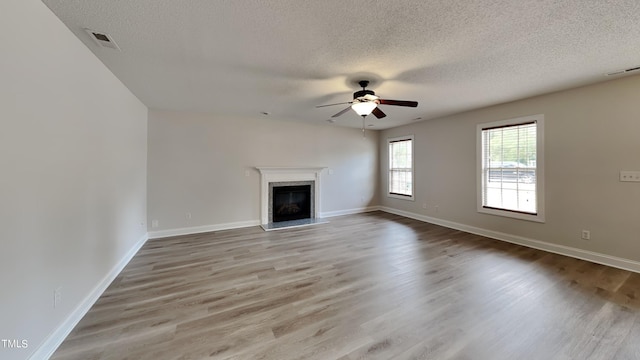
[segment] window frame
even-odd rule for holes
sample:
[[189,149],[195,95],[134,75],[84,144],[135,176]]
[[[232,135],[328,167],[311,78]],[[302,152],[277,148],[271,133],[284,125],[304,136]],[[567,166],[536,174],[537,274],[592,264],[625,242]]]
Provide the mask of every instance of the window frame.
[[[545,216],[544,157],[544,114],[533,115],[503,120],[486,123],[477,124],[476,135],[476,155],[477,177],[476,181],[477,187],[477,212],[487,214],[536,222],[545,223]],[[522,125],[534,122],[536,125],[536,178],[535,187],[536,197],[536,214],[522,212],[506,209],[493,208],[485,207],[483,203],[483,190],[485,186],[483,174],[483,163],[482,132],[486,129]]]
[[[387,178],[387,197],[411,201],[415,201],[415,139],[413,133],[412,135],[398,136],[400,137],[387,138],[387,149],[388,153],[387,160],[387,167],[388,171]],[[411,195],[407,195],[396,193],[391,193],[391,176],[392,172],[391,163],[391,143],[403,141],[408,141],[411,140]]]

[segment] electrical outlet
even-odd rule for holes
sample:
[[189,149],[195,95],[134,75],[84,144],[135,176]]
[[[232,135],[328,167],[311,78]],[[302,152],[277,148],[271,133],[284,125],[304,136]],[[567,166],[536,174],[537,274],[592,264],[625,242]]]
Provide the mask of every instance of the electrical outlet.
[[152,228],[157,228],[159,225],[159,221],[157,219],[153,219],[155,220],[152,220]]
[[53,303],[53,307],[55,308],[59,306],[61,304],[62,300],[62,287],[59,287],[54,290]]
[[245,177],[249,177],[250,175],[250,171],[249,170],[245,170]]
[[640,182],[640,171],[620,171],[620,181],[623,182]]
[[590,231],[588,230],[582,230],[581,234],[581,238],[584,240],[590,240]]
[[427,203],[423,203],[422,206],[423,209],[427,209]]
[[185,216],[187,220],[188,219],[191,219],[192,217],[192,216],[191,212],[186,212]]

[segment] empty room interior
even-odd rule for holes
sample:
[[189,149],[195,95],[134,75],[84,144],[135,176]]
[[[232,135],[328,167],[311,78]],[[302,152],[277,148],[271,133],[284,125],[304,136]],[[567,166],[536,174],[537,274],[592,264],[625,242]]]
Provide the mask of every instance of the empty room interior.
[[637,0],[520,2],[511,0],[353,2],[154,0],[125,1],[4,0],[0,2],[0,170],[0,282],[0,359],[35,359],[640,359],[640,4]]

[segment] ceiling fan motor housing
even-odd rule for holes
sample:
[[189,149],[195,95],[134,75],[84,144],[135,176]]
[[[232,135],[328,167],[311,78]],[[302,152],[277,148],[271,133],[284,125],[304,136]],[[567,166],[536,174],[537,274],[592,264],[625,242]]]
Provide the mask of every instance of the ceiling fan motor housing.
[[360,90],[353,93],[353,98],[354,100],[365,96],[366,95],[375,95],[375,92],[371,90],[367,90],[363,89],[364,90]]

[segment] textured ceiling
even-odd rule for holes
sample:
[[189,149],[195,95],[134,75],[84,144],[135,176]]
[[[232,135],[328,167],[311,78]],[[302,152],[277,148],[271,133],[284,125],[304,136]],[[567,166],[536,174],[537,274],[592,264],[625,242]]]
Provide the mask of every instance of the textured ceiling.
[[[266,117],[322,124],[345,106],[314,108],[322,104],[350,101],[360,79],[372,80],[370,88],[383,98],[419,101],[418,108],[381,106],[388,116],[379,120],[370,115],[366,120],[376,130],[408,123],[419,117],[424,120],[458,112],[609,79],[604,73],[640,65],[640,0],[560,0],[552,1],[489,0],[463,1],[441,0],[380,1],[218,0],[42,0],[141,101],[151,108],[214,113],[224,115],[255,116],[268,112]],[[87,28],[110,34],[122,51],[98,47],[82,29]],[[361,127],[361,119],[350,110],[332,125]]]

